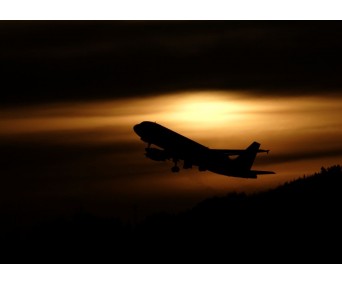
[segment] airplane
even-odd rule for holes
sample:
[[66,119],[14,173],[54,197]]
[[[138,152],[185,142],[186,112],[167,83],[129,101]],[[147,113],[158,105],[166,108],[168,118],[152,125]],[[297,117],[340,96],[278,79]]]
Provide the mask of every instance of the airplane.
[[[224,149],[211,149],[177,133],[155,122],[144,121],[136,125],[132,128],[138,136],[140,136],[141,140],[149,144],[145,150],[145,156],[155,161],[160,161],[173,160],[174,166],[170,169],[174,173],[179,172],[178,162],[183,159],[183,169],[189,169],[193,166],[198,166],[199,171],[210,171],[217,174],[228,176],[243,178],[251,178],[256,179],[258,175],[271,174],[276,174],[272,171],[251,170],[253,164],[257,153],[266,152],[267,154],[270,150],[265,150],[259,149],[260,145],[258,142],[254,142],[244,150]],[[152,144],[160,148],[151,147]],[[237,156],[235,159],[229,156]]]

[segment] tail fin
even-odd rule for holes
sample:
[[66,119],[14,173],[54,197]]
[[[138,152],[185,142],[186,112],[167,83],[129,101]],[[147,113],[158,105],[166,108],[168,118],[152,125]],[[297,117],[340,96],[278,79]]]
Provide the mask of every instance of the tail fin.
[[249,171],[251,168],[253,164],[260,146],[261,145],[257,142],[253,142],[250,146],[245,149],[235,160],[238,165],[238,166],[240,169]]

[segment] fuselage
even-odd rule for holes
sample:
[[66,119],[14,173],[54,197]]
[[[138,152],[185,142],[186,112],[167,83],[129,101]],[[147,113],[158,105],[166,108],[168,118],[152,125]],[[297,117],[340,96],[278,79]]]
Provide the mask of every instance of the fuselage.
[[[260,174],[274,174],[274,172],[266,171],[261,171],[251,170],[256,154],[260,152],[267,152],[270,150],[259,150],[260,143],[254,142],[244,150],[220,149],[211,149],[154,122],[145,121],[134,126],[133,129],[141,139],[148,144],[145,155],[149,158],[156,161],[164,161],[171,158],[176,165],[171,169],[174,173],[180,171],[176,163],[180,160],[184,160],[183,169],[191,168],[194,165],[199,167],[199,171],[208,170],[221,175],[249,178],[255,178]],[[230,159],[229,155],[239,155],[234,159]],[[149,148],[153,144],[162,149],[153,148]]]
[[209,149],[209,148],[202,145],[169,129],[159,124],[147,121],[145,121],[139,124],[138,124],[133,127],[134,131],[140,136],[142,140],[148,143],[152,143],[159,147],[164,148],[169,148],[167,149],[175,148],[179,149],[182,148],[186,151],[205,151]]
[[156,123],[145,121],[139,124],[138,124],[133,127],[134,131],[139,135],[144,142],[153,144],[166,150],[170,155],[183,160],[187,163],[187,160],[191,160],[191,165],[202,166],[202,168],[221,174],[227,174],[231,160],[226,156],[212,152],[209,148],[196,142],[165,127]]

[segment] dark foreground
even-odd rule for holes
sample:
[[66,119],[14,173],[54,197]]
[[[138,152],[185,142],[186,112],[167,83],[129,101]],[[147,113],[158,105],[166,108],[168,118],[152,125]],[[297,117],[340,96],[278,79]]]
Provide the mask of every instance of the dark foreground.
[[176,215],[163,214],[153,215],[140,224],[135,226],[111,219],[104,219],[83,213],[68,219],[60,219],[28,229],[20,229],[2,235],[1,263],[342,263],[342,233],[341,228],[342,206],[342,175],[340,166],[334,166],[308,177],[298,179],[270,191],[249,196],[242,194],[235,194],[205,200],[189,211]]

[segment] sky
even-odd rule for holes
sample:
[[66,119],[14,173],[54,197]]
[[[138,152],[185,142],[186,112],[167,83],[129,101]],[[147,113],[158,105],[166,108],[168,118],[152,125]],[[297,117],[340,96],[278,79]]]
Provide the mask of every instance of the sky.
[[[188,21],[169,21],[33,22],[14,22],[0,22],[0,36],[5,44],[0,47],[2,86],[0,101],[1,207],[3,217],[7,222],[48,219],[52,216],[66,216],[85,210],[97,215],[130,218],[138,212],[139,218],[158,211],[176,212],[190,207],[207,197],[223,195],[233,191],[251,193],[269,189],[290,180],[319,171],[322,166],[327,167],[341,162],[342,153],[341,40],[342,27],[340,22]],[[269,154],[259,154],[252,168],[260,170],[273,170],[277,174],[262,176],[256,180],[232,178],[194,169],[171,173],[172,163],[151,161],[144,156],[145,145],[133,131],[133,126],[145,120],[154,121],[210,148],[244,149],[255,140],[261,143],[261,148],[271,150]]]

